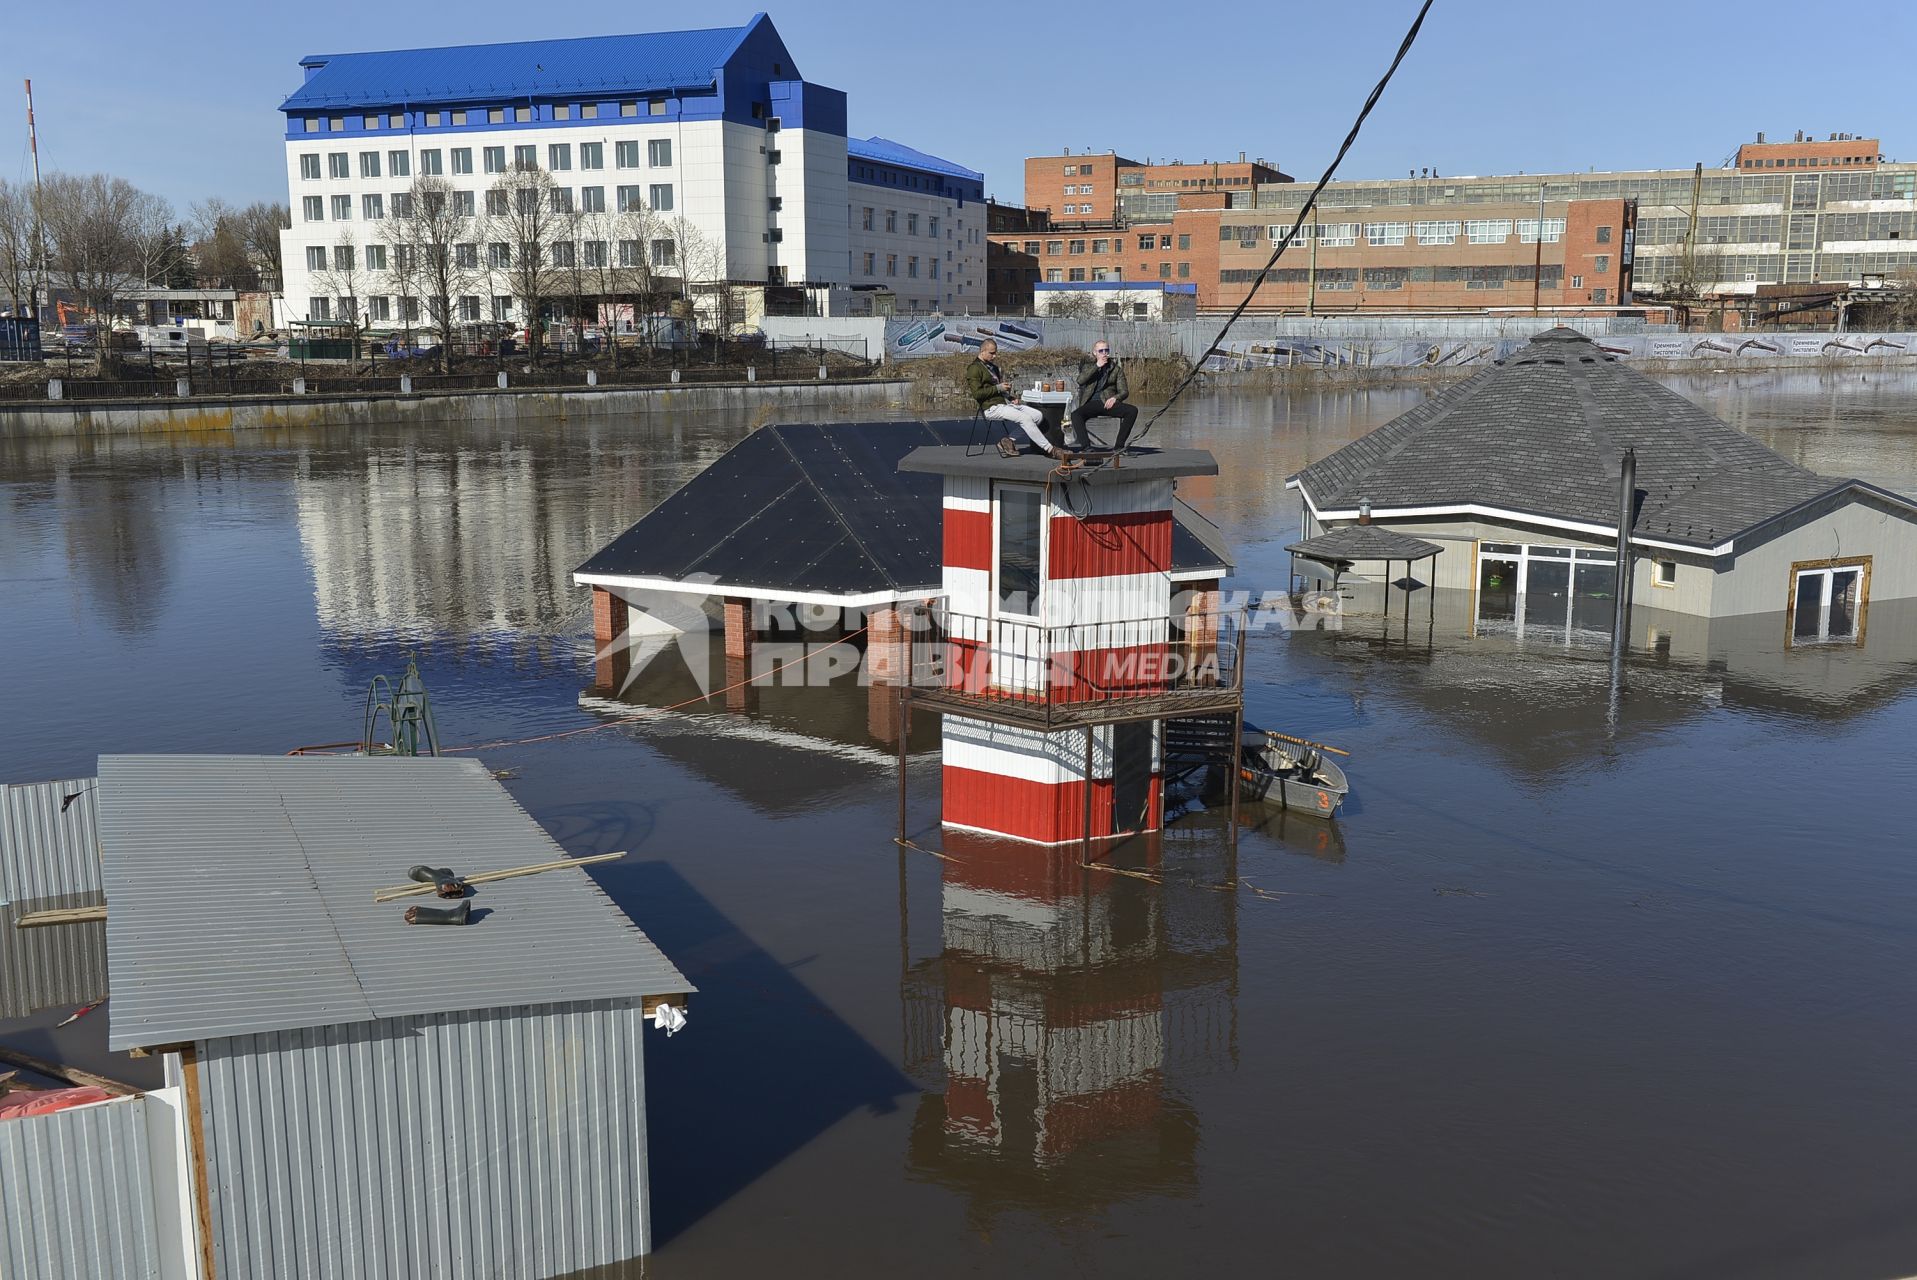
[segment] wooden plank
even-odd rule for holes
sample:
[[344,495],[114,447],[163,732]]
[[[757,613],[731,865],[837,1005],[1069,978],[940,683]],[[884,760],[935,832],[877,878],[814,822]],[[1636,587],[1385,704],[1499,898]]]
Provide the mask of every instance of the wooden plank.
[[215,1255],[209,1179],[207,1170],[203,1094],[196,1046],[191,1044],[181,1047],[181,1058],[188,1137],[189,1158],[194,1186],[195,1217],[201,1256],[201,1280],[215,1280]]
[[[488,883],[536,874],[551,870],[569,869],[616,860],[628,855],[623,851],[577,858],[570,858],[458,877],[469,885]],[[435,892],[436,886],[430,883],[416,883],[375,890],[374,903],[384,903],[408,897],[421,896]]]
[[17,916],[14,923],[17,928],[32,928],[103,921],[107,918],[107,909],[105,904],[90,906],[30,912]]
[[11,1048],[0,1047],[0,1063],[24,1069],[75,1087],[92,1086],[118,1096],[137,1096],[143,1091],[132,1086],[76,1068],[53,1063]]
[[642,1008],[647,1017],[662,1003],[669,1004],[683,1011],[687,1008],[689,997],[687,993],[670,993],[666,994],[649,995],[642,997]]

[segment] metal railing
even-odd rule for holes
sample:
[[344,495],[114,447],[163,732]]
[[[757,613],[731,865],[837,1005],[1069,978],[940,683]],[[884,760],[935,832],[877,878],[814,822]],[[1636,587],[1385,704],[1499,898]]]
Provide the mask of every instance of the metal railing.
[[1179,612],[1150,618],[1051,625],[1029,620],[961,614],[937,606],[929,613],[933,643],[914,644],[913,697],[953,707],[989,711],[996,717],[1047,725],[1091,723],[1157,714],[1180,715],[1235,706],[1242,696],[1245,611]]

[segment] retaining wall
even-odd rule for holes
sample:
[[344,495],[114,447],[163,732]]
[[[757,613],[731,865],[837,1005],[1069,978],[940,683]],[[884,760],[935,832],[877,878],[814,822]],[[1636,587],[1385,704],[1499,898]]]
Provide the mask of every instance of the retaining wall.
[[760,383],[636,388],[567,388],[447,393],[322,395],[69,402],[0,402],[0,439],[176,433],[233,433],[270,428],[403,423],[424,427],[480,423],[498,425],[536,419],[591,419],[656,413],[789,411],[811,415],[855,405],[907,404],[914,390],[910,381],[889,381]]

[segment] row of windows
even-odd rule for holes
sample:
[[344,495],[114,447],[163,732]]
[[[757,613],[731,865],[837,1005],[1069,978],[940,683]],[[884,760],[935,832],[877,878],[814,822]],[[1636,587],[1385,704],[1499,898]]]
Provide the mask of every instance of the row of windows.
[[[851,167],[850,174],[854,180],[863,179],[867,181],[924,191],[961,200],[968,194],[968,186],[944,178],[868,165],[860,164]],[[971,184],[970,197],[979,200],[983,196],[976,184]]]
[[1873,164],[1877,161],[1875,156],[1854,155],[1843,157],[1780,157],[1747,159],[1742,162],[1743,169],[1775,168],[1830,168],[1840,166],[1853,166]]
[[[1037,240],[1022,241],[1023,253],[1033,256],[1066,254],[1070,255],[1120,253],[1127,251],[1127,236],[1116,237]],[[1172,248],[1174,237],[1169,233],[1138,233],[1136,237],[1138,250],[1146,253],[1155,249],[1167,250]],[[1188,251],[1192,245],[1190,233],[1181,233],[1176,236],[1178,250]],[[1014,247],[1014,242],[1007,242],[1008,250]]]
[[[1796,214],[1790,216],[1792,248],[1810,248],[1819,243],[1835,241],[1888,241],[1917,240],[1917,211],[1895,212]],[[1716,244],[1782,244],[1786,228],[1784,215],[1748,215],[1744,216],[1706,216],[1697,218],[1697,244],[1704,246]],[[1682,244],[1690,234],[1689,217],[1660,217],[1639,220],[1637,241],[1644,245]]]
[[[1700,182],[1688,171],[1641,174],[1583,175],[1338,184],[1326,188],[1317,204],[1322,209],[1428,205],[1535,204],[1541,198],[1553,203],[1577,200],[1637,199],[1643,204],[1691,208],[1694,195],[1701,206],[1732,204],[1781,205],[1792,199],[1793,183],[1804,187],[1813,208],[1824,202],[1875,199],[1912,199],[1917,193],[1917,173],[1907,169],[1890,171],[1873,168],[1853,171],[1812,171],[1794,175],[1775,171],[1707,170]],[[1295,209],[1302,206],[1311,189],[1309,184],[1268,184],[1257,189],[1256,202],[1258,208]]]
[[[1539,219],[1488,219],[1484,220],[1307,224],[1300,227],[1293,243],[1302,243],[1315,237],[1322,248],[1355,247],[1361,238],[1372,247],[1401,246],[1414,237],[1418,245],[1455,244],[1462,234],[1469,245],[1506,244],[1515,231],[1520,243],[1533,244],[1539,242]],[[1223,224],[1219,230],[1220,243],[1235,241],[1243,248],[1256,244],[1260,228],[1249,224]],[[1543,219],[1543,242],[1558,243],[1565,233],[1565,219]],[[1271,224],[1262,228],[1266,240],[1275,245],[1290,231],[1289,225]],[[1597,227],[1596,240],[1607,244],[1611,235],[1610,227]]]
[[[884,276],[897,278],[899,271],[900,255],[888,253],[884,257]],[[868,251],[863,254],[863,274],[868,277],[877,275],[877,254]],[[909,254],[906,258],[906,278],[919,278],[921,257]],[[927,279],[939,279],[939,263],[937,257],[926,257]]]
[[[608,103],[551,104],[543,108],[531,105],[369,114],[359,115],[360,127],[368,131],[406,129],[410,126],[432,128],[478,124],[532,123],[542,120],[564,121],[599,119],[603,111],[607,117],[634,118],[642,115],[663,116],[667,111],[665,99]],[[300,117],[304,133],[344,132],[351,117],[344,115]]]
[[[899,234],[900,212],[894,209],[884,209],[883,225],[886,233]],[[873,207],[862,207],[861,226],[864,231],[871,232],[876,229],[878,210]],[[905,234],[915,236],[920,233],[920,213],[908,211],[905,215]],[[931,238],[939,238],[941,231],[941,217],[930,214],[925,220],[926,226],[925,234]],[[959,225],[962,230],[962,220]]]
[[[647,264],[657,269],[677,266],[676,241],[665,237],[644,243],[637,239],[613,241],[560,241],[530,247],[534,261],[560,268],[582,267],[595,268],[618,267],[631,268]],[[335,276],[356,271],[409,273],[417,268],[414,246],[400,245],[389,246],[340,244],[331,247],[310,245],[306,250],[306,268],[312,272],[332,272]],[[486,267],[494,269],[510,269],[514,262],[514,244],[506,242],[493,242],[482,246],[476,243],[453,244],[453,268],[472,271],[480,268],[483,248]]]
[[[1409,284],[1460,284],[1472,289],[1500,289],[1510,282],[1532,283],[1536,277],[1531,264],[1504,266],[1447,267],[1442,266],[1339,268],[1321,268],[1314,274],[1320,291],[1341,291],[1354,288],[1361,282],[1366,289],[1397,289]],[[1265,273],[1266,283],[1304,285],[1313,280],[1314,273],[1307,267],[1280,267]],[[1219,282],[1226,284],[1248,284],[1261,274],[1257,269],[1222,269]],[[1545,287],[1556,288],[1563,278],[1563,267],[1557,264],[1545,264],[1540,278]]]
[[[631,185],[613,188],[616,212],[625,213],[648,209],[654,212],[672,212],[676,203],[672,184],[652,184],[647,188]],[[578,188],[576,203],[574,188],[554,187],[547,190],[548,212],[559,214],[607,212],[607,187],[592,186]],[[392,192],[389,197],[382,193],[365,193],[358,197],[357,209],[361,220],[378,221],[387,217],[404,218],[413,216],[414,192]],[[342,194],[330,197],[302,196],[302,221],[312,222],[327,221],[329,209],[332,221],[349,221],[355,217],[355,196]],[[484,192],[486,216],[507,217],[515,210],[511,198],[516,197],[520,214],[534,213],[540,192],[526,187],[511,193],[497,188]],[[456,189],[449,193],[455,217],[477,217],[476,192]]]
[[[553,143],[546,146],[546,167],[553,172],[566,172],[573,168],[574,143]],[[653,139],[646,142],[646,167],[671,167],[673,160],[671,139]],[[580,169],[603,170],[605,155],[603,142],[584,142],[577,145]],[[641,168],[639,139],[614,142],[616,168]],[[326,153],[326,176],[335,180],[352,177],[352,156],[347,151]],[[385,175],[399,177],[411,176],[411,153],[403,149],[385,152]],[[468,147],[451,148],[445,153],[454,175],[473,174],[474,148]],[[423,148],[417,153],[421,176],[437,176],[443,172],[441,148]],[[382,177],[382,154],[378,151],[358,152],[358,177],[377,178]],[[485,173],[507,172],[505,146],[480,147]],[[512,147],[514,169],[527,170],[538,168],[539,146],[528,144]],[[300,153],[299,162],[302,180],[321,179],[321,153]]]

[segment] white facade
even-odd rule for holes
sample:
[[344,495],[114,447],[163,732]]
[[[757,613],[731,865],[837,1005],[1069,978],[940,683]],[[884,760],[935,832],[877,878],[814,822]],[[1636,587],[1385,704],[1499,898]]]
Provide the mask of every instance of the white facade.
[[[781,283],[827,286],[846,281],[846,145],[843,135],[803,129],[773,130],[721,119],[673,120],[642,117],[581,120],[573,127],[547,123],[526,128],[299,134],[285,142],[291,228],[282,233],[286,316],[291,319],[342,319],[340,298],[353,296],[361,319],[377,327],[400,327],[408,318],[403,288],[392,273],[395,196],[404,196],[419,176],[438,176],[471,199],[470,267],[460,289],[459,318],[527,322],[503,270],[492,268],[488,245],[511,237],[487,231],[486,192],[528,149],[582,216],[560,239],[572,239],[583,260],[587,242],[602,241],[615,264],[625,240],[664,277],[679,275],[689,255],[694,282],[723,278],[745,286]],[[648,211],[622,218],[622,204]]]
[[847,277],[854,290],[884,289],[896,296],[895,313],[973,313],[985,310],[985,206],[978,202],[963,202],[944,195],[852,180],[847,187],[849,203]]

